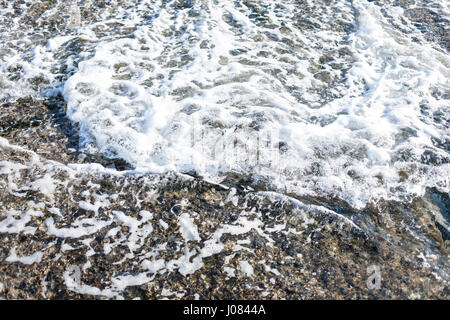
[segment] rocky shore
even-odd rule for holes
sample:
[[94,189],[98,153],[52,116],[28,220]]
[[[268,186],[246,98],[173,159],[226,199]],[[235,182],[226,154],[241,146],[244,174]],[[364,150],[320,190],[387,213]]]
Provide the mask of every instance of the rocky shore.
[[291,197],[250,185],[239,175],[230,175],[220,184],[214,184],[195,177],[180,174],[150,175],[132,171],[124,161],[107,159],[99,155],[85,154],[78,146],[77,128],[65,117],[64,101],[60,99],[43,100],[24,99],[0,106],[0,299],[102,299],[106,298],[179,299],[448,299],[450,274],[449,255],[449,198],[431,188],[425,196],[406,203],[383,201],[360,210],[353,209],[338,199]]

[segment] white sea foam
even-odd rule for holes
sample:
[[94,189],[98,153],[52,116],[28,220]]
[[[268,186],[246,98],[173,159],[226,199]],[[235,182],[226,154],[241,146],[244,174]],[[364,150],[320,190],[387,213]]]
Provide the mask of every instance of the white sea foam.
[[30,265],[36,263],[40,263],[42,259],[44,253],[40,251],[36,252],[29,256],[18,256],[16,253],[16,249],[15,247],[11,249],[10,254],[6,259],[7,262],[19,262],[23,264]]
[[252,276],[254,272],[254,270],[252,266],[247,262],[249,261],[240,261],[240,267],[242,272],[248,276]]
[[[179,2],[186,7],[175,6],[175,2],[141,0],[129,5],[114,5],[114,14],[105,10],[101,22],[83,24],[75,11],[69,33],[52,38],[24,53],[4,55],[1,75],[7,74],[7,69],[19,65],[24,70],[20,79],[22,90],[33,91],[25,82],[38,76],[45,77],[50,85],[46,88],[38,87],[41,93],[49,95],[62,93],[67,102],[69,118],[80,124],[84,146],[127,161],[141,171],[160,172],[171,170],[184,172],[193,170],[212,180],[230,171],[250,174],[281,190],[298,194],[316,194],[337,196],[358,207],[381,198],[402,198],[422,193],[428,185],[448,192],[450,171],[448,149],[449,134],[448,81],[450,62],[449,55],[424,40],[419,31],[408,21],[403,23],[404,33],[394,26],[403,18],[401,7],[385,6],[389,21],[377,5],[363,0],[334,2],[329,7],[312,2],[278,1],[263,0],[247,5],[221,0],[213,1]],[[5,80],[4,96],[13,95],[12,80]],[[305,8],[310,10],[309,24],[303,27],[301,20]],[[60,58],[75,43],[80,43],[78,51]],[[346,28],[333,28],[334,18]],[[68,70],[64,75],[59,72],[63,66]]]
[[196,226],[193,219],[192,219],[188,213],[184,213],[179,217],[179,221],[180,231],[184,238],[186,242],[189,241],[199,241],[201,240]]

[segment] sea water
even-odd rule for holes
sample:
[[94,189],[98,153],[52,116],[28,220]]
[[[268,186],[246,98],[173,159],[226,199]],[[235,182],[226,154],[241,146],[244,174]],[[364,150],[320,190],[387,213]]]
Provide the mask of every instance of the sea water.
[[[426,38],[422,30],[406,16],[404,8],[388,2],[383,6],[367,0],[339,1],[304,1],[284,0],[233,1],[227,0],[169,1],[163,0],[107,1],[101,6],[89,0],[46,1],[0,1],[0,100],[5,102],[28,96],[39,98],[62,96],[67,104],[67,117],[79,125],[82,147],[89,151],[124,159],[140,172],[159,173],[170,171],[192,172],[219,183],[229,171],[249,176],[254,183],[263,182],[267,188],[290,194],[339,197],[357,208],[381,199],[406,199],[422,194],[428,186],[449,193],[450,166],[449,161],[449,76],[450,60],[447,49]],[[417,1],[415,7],[422,7],[448,19],[449,10],[447,1]]]

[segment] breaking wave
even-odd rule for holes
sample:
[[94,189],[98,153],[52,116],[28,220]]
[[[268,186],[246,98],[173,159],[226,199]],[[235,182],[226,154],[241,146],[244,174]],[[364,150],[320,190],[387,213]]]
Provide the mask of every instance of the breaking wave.
[[[401,7],[388,4],[382,6],[364,0],[342,1],[239,1],[217,0],[187,1],[110,1],[100,10],[90,12],[91,1],[59,1],[25,27],[27,14],[43,1],[22,1],[21,14],[15,18],[13,5],[3,4],[0,23],[8,28],[0,45],[0,100],[9,101],[25,95],[48,96],[62,95],[67,103],[67,114],[72,121],[79,124],[85,148],[124,159],[140,171],[159,172],[171,171],[192,172],[217,181],[229,172],[239,172],[280,191],[303,195],[329,195],[341,198],[358,207],[379,199],[402,199],[423,193],[426,187],[435,187],[449,193],[449,139],[449,77],[450,59],[445,49],[427,40],[416,24],[409,20]],[[431,7],[448,17],[448,10],[444,3],[436,2]],[[59,30],[50,22],[66,18],[65,28]],[[57,12],[65,12],[66,16],[59,17]]]

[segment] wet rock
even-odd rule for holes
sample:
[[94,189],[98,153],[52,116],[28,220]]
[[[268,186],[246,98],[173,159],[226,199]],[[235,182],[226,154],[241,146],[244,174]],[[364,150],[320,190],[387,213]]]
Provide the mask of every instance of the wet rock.
[[[3,161],[0,177],[0,242],[2,246],[0,265],[0,282],[4,285],[0,297],[8,299],[101,299],[105,298],[176,299],[260,299],[429,298],[447,298],[449,277],[448,240],[441,228],[448,228],[447,196],[431,190],[428,197],[415,199],[412,203],[385,202],[359,210],[352,209],[341,200],[309,197],[295,198],[248,188],[250,180],[238,175],[230,175],[224,183],[230,186],[212,184],[195,177],[171,173],[159,175],[116,174],[104,171],[74,170],[61,163],[47,160],[42,149],[46,144],[29,144],[26,149],[36,148],[40,155],[3,143],[0,149],[0,156]],[[191,218],[199,238],[188,238],[180,227],[181,215]],[[53,192],[31,187],[45,175],[51,176],[54,186]],[[367,284],[373,267],[380,272],[381,286],[374,289]],[[71,159],[64,143],[53,145],[53,154],[59,153],[61,159]],[[35,133],[26,126],[12,129],[8,133],[19,130],[24,135]],[[20,229],[9,222],[16,221],[26,221]],[[242,265],[250,265],[254,273],[243,272]],[[42,115],[38,126],[45,126],[46,120]],[[13,168],[7,164],[22,164]]]

